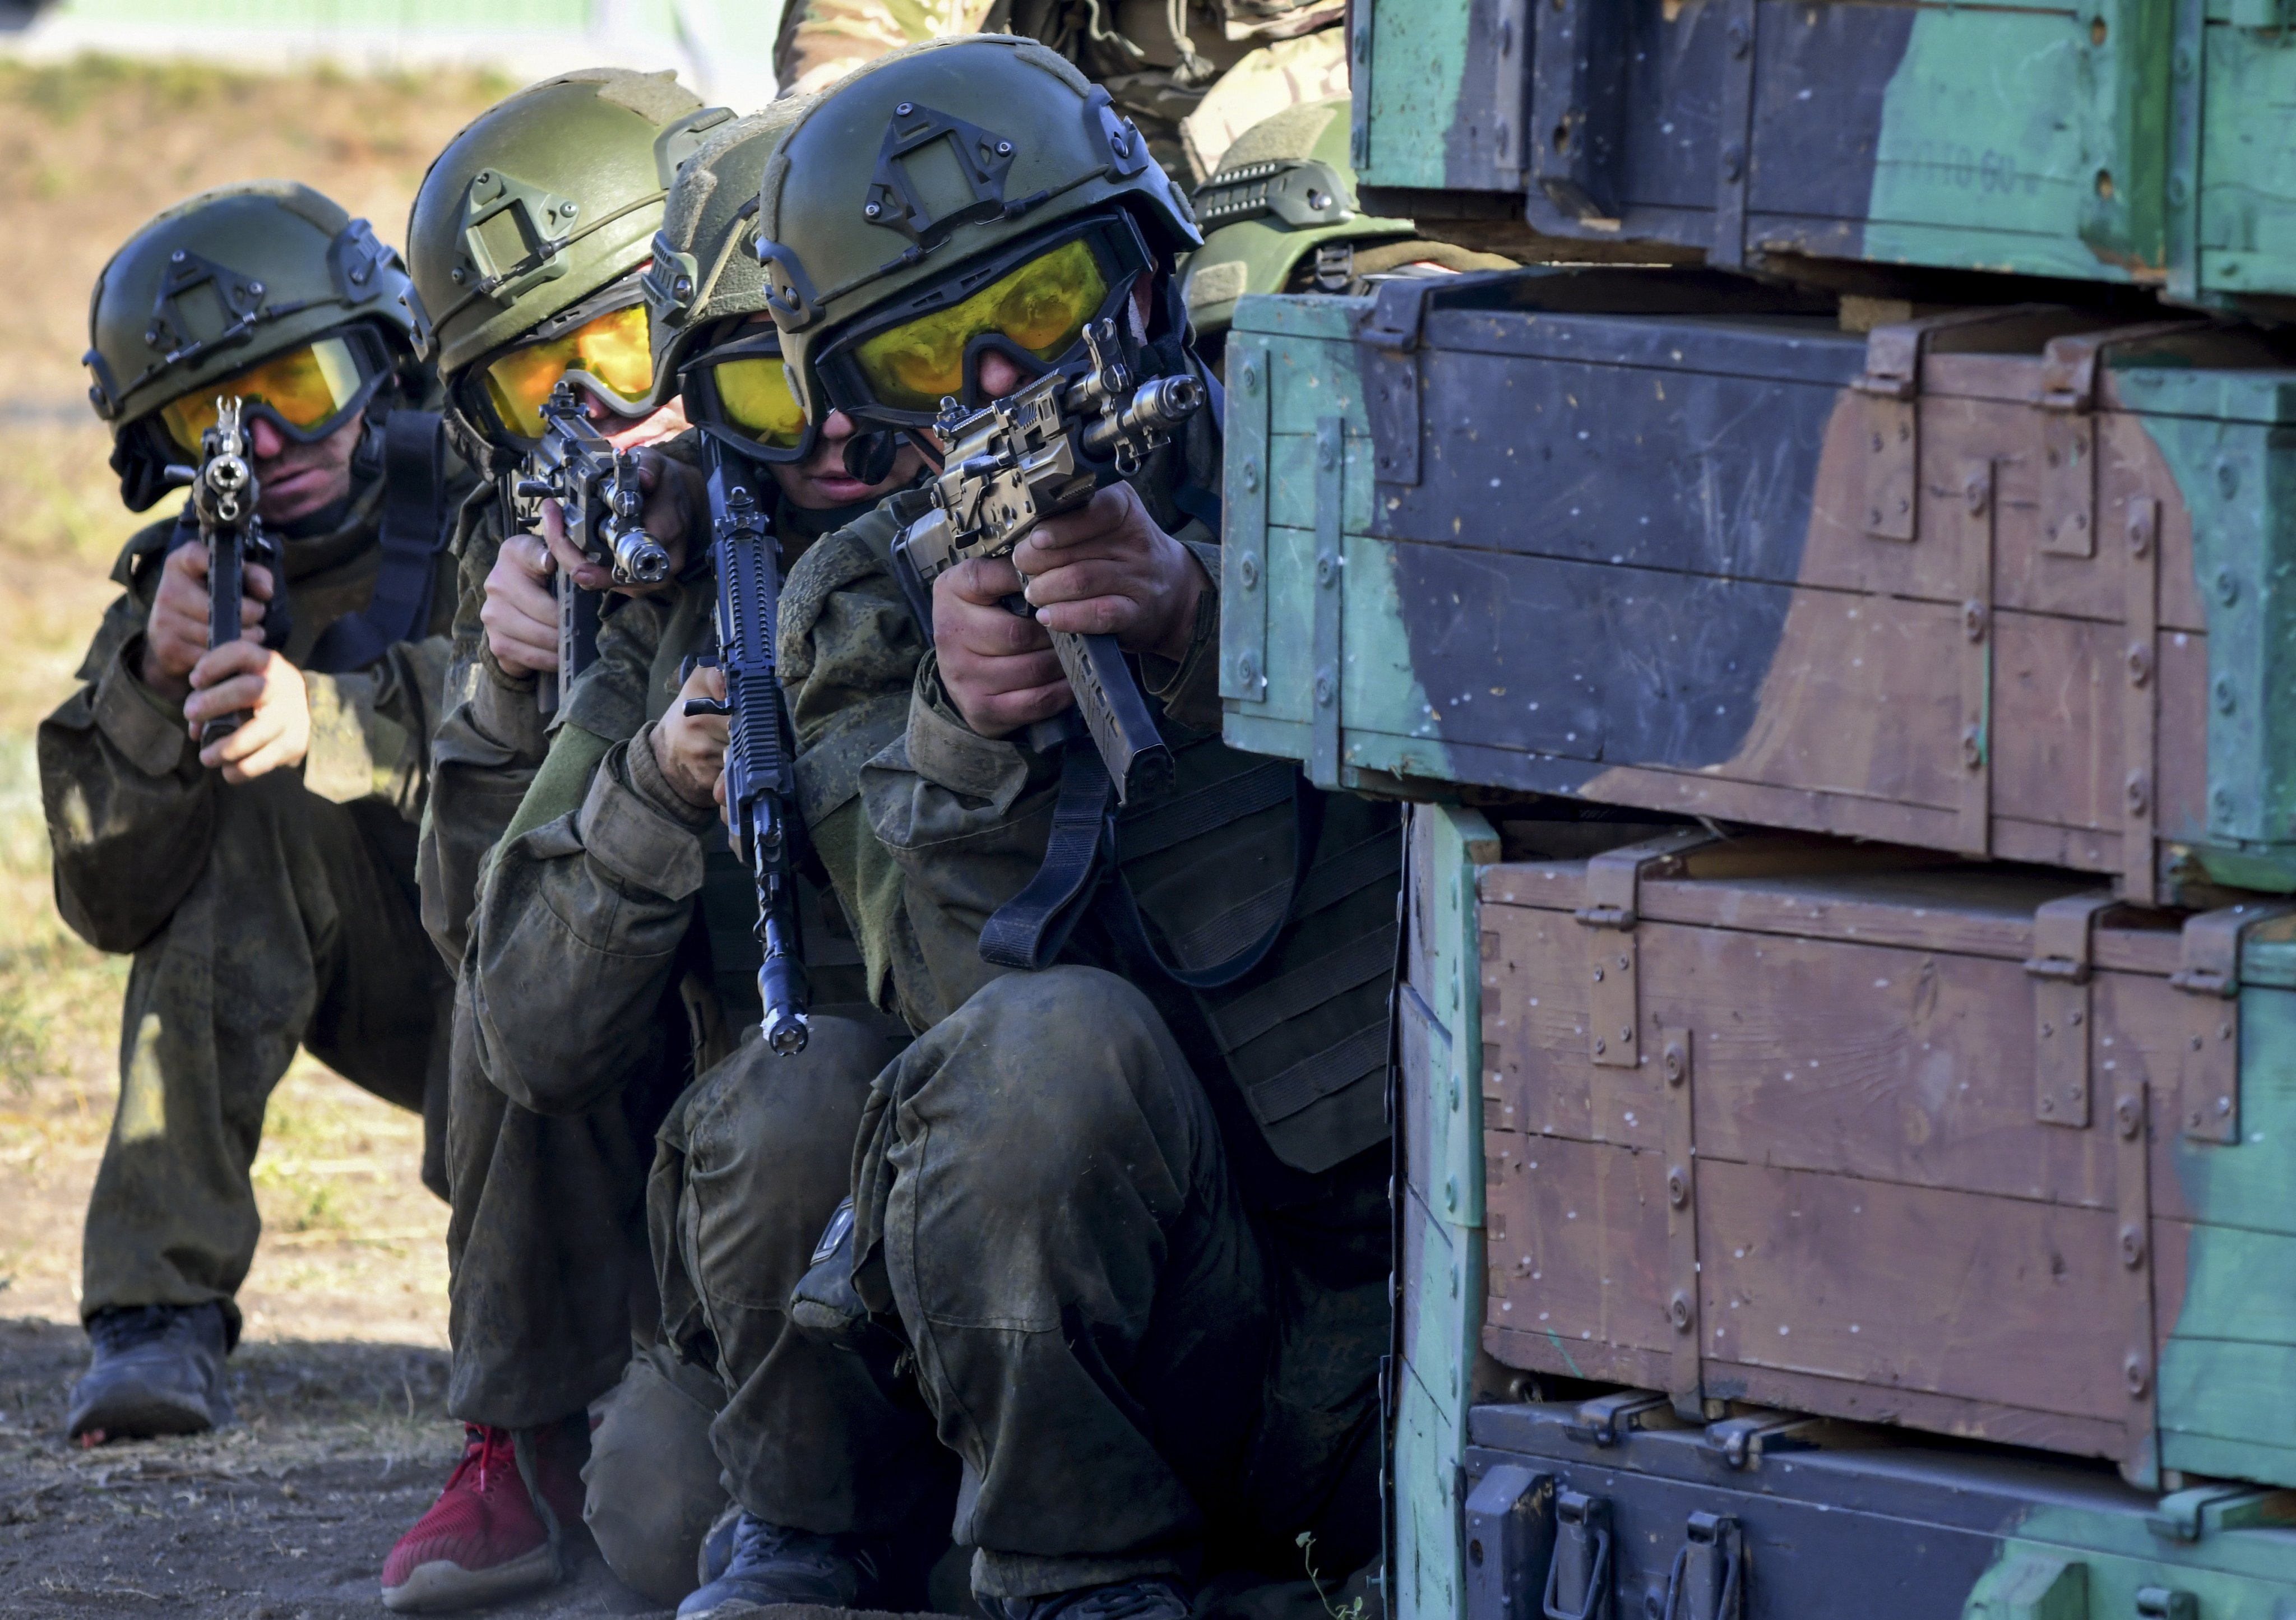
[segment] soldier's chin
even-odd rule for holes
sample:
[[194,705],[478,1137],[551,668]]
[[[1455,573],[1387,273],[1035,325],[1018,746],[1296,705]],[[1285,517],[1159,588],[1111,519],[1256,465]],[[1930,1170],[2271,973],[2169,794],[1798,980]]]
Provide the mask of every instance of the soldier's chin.
[[327,507],[334,497],[336,479],[333,468],[289,468],[266,474],[258,470],[261,487],[260,511],[266,521],[276,524],[291,523]]

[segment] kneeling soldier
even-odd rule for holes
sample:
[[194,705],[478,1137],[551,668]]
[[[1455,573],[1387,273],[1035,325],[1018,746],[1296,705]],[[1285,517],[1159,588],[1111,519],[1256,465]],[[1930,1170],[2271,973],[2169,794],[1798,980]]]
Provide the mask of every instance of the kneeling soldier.
[[119,1104],[86,1216],[81,1305],[95,1354],[70,1404],[70,1433],[84,1439],[203,1431],[230,1417],[223,1361],[241,1330],[235,1303],[260,1231],[249,1177],[269,1095],[300,1044],[366,1090],[408,1109],[427,1109],[426,1182],[443,1192],[437,1125],[443,1117],[444,973],[422,934],[414,886],[415,830],[447,660],[453,576],[440,543],[455,492],[411,345],[399,257],[332,201],[299,184],[265,181],[203,193],[152,220],[106,266],[92,299],[91,398],[114,434],[113,464],[130,510],[150,508],[217,444],[234,417],[265,545],[250,548],[238,618],[243,636],[210,646],[209,559],[191,507],[138,533],[114,569],[124,593],[108,611],[79,673],[87,684],[42,724],[38,749],[60,910],[99,949],[135,954],[122,1018]]
[[[742,1516],[730,1569],[681,1606],[689,1617],[775,1603],[880,1604],[895,1534],[937,1485],[936,1445],[962,1462],[954,1539],[974,1549],[973,1592],[1000,1617],[1185,1616],[1190,1585],[1221,1572],[1298,1576],[1303,1535],[1325,1571],[1356,1567],[1378,1550],[1376,1373],[1389,1324],[1384,1072],[1401,854],[1393,810],[1312,788],[1292,765],[1234,753],[1219,741],[1217,404],[1136,458],[1099,452],[1111,419],[1077,421],[1069,447],[1103,482],[1087,503],[1038,522],[1007,559],[975,555],[927,581],[906,566],[931,533],[916,495],[817,544],[793,569],[783,601],[781,659],[799,722],[799,777],[856,787],[807,796],[813,836],[860,931],[874,993],[921,1034],[878,1077],[857,1122],[850,1214],[776,1156],[818,1153],[815,1099],[781,1100],[773,1053],[745,1046],[719,1087],[747,1099],[756,1165],[749,1240],[732,1241],[737,1212],[713,1211],[717,1252],[751,1257],[723,1287],[768,1302],[775,1337],[719,1431]],[[800,119],[765,176],[758,220],[773,310],[803,404],[939,453],[961,414],[1058,378],[1065,399],[1163,377],[1218,397],[1193,352],[1171,266],[1199,239],[1188,208],[1105,94],[1037,44],[988,36],[906,50],[853,74]],[[1075,700],[1047,632],[1113,634],[1170,765],[1170,786],[1118,806],[1099,747],[1061,721]],[[931,649],[910,668],[871,672],[827,657],[856,618],[904,595],[930,623]],[[891,691],[900,716],[881,747],[849,770],[840,714],[873,715]]]

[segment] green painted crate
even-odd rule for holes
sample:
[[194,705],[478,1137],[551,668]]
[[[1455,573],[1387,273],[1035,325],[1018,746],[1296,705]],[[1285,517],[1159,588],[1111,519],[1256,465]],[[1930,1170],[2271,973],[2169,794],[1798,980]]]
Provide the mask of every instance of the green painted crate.
[[1440,798],[1470,783],[2114,874],[2138,902],[2192,892],[2196,882],[2296,892],[2296,364],[2246,328],[2121,326],[2058,308],[1985,307],[1857,335],[1734,274],[1601,268],[1386,284],[1376,299],[1247,298],[1230,336],[1222,684],[1232,744],[1308,763],[1316,781]]
[[[1513,879],[1535,881],[1548,866],[1507,864],[1554,824],[1530,832],[1472,810],[1423,805],[1412,816],[1406,904],[1410,925],[1401,1012],[1403,1353],[1392,1383],[1390,1611],[1398,1620],[1521,1620],[1537,1613],[1554,1531],[1551,1483],[1543,1503],[1487,1494],[1503,1466],[1577,1490],[1602,1490],[1664,1539],[1621,1554],[1613,1613],[1636,1613],[1643,1571],[1656,1598],[1687,1509],[1763,1518],[1737,1506],[1750,1492],[1804,1521],[1805,1542],[1763,1553],[1814,1560],[1841,1580],[1858,1557],[1902,1607],[1774,1607],[1782,1590],[1810,1591],[1810,1568],[1753,1591],[1743,1620],[1827,1620],[1849,1612],[1997,1620],[2282,1619],[2296,1606],[2296,917],[2250,926],[2240,950],[2241,1141],[2226,1146],[2156,1133],[2150,1156],[2154,1209],[2190,1234],[2175,1260],[2183,1294],[2173,1321],[2159,1321],[2158,1488],[2136,1492],[2082,1465],[1997,1447],[1939,1454],[1915,1435],[1902,1452],[1871,1427],[1742,1425],[1750,1457],[1726,1463],[1718,1450],[1742,1409],[1707,1408],[1710,1436],[1684,1429],[1663,1394],[1616,1419],[1617,1436],[1588,1442],[1585,1414],[1567,1441],[1527,1385],[1480,1353],[1486,1326],[1477,1273],[1498,1239],[1487,1193],[1486,1072],[1505,1061],[1512,1008],[1505,924],[1491,911]],[[1688,1466],[1643,1452],[1642,1423],[1670,1451],[1693,1452]],[[1797,1470],[1810,1445],[1847,1460]],[[1596,848],[1631,832],[1587,827]]]
[[2296,125],[2284,111],[2296,90],[2296,20],[2284,0],[2098,0],[1913,4],[1872,0],[1366,0],[1355,7],[1356,162],[1372,210],[1414,216],[1424,228],[1527,258],[1686,256],[1801,274],[1816,259],[2153,285],[2183,300],[2296,294]]

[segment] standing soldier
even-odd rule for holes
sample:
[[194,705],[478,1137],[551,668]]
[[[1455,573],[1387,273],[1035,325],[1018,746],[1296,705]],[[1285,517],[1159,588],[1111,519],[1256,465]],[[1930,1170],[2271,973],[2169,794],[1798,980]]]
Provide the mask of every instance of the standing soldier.
[[1245,129],[1287,106],[1349,94],[1342,0],[1157,0],[1156,4],[1111,5],[1097,0],[929,0],[895,6],[880,0],[796,0],[785,13],[775,65],[784,91],[818,93],[871,60],[910,45],[989,29],[1033,38],[1056,51],[1111,92],[1116,106],[1145,133],[1155,158],[1177,178],[1201,181],[1220,167],[1226,146]]
[[[676,168],[731,112],[705,107],[671,76],[599,68],[562,75],[522,90],[474,120],[431,164],[409,216],[409,252],[424,340],[440,372],[455,435],[488,480],[462,507],[455,539],[461,564],[451,708],[433,756],[437,788],[421,842],[423,919],[450,968],[461,968],[480,863],[511,820],[551,746],[580,724],[579,682],[545,716],[538,676],[559,669],[551,553],[527,528],[535,503],[517,492],[543,425],[539,409],[561,384],[570,388],[594,427],[618,447],[648,443],[685,426],[655,387],[641,277]],[[466,1422],[466,1451],[435,1504],[393,1548],[381,1575],[386,1604],[396,1609],[461,1608],[548,1584],[560,1577],[562,1533],[582,1511],[588,1402],[612,1384],[629,1355],[632,1325],[653,1320],[638,1201],[611,1190],[643,1175],[658,1109],[632,1117],[616,1097],[574,1118],[545,1118],[507,1103],[480,1073],[465,999],[457,994],[450,1069],[450,1412]],[[569,571],[593,593],[611,582],[604,571],[568,552]],[[529,601],[544,628],[523,637],[503,630]],[[600,634],[602,660],[612,661],[612,612]]]
[[[1393,809],[1312,789],[1292,765],[1233,753],[1218,741],[1218,431],[1203,411],[1081,509],[1044,520],[1007,560],[963,561],[931,584],[931,646],[907,680],[858,685],[817,659],[851,608],[892,588],[883,559],[813,592],[800,564],[783,611],[783,658],[800,716],[872,709],[889,683],[907,695],[901,733],[857,768],[867,841],[851,908],[921,1035],[876,1081],[858,1122],[849,1213],[772,1157],[782,1141],[814,1151],[803,1118],[758,1125],[753,1185],[804,1188],[806,1196],[755,1199],[739,1284],[764,1299],[790,1288],[750,1410],[734,1564],[680,1608],[688,1618],[783,1602],[867,1607],[882,1601],[890,1540],[931,1478],[921,1452],[937,1441],[963,1461],[955,1540],[974,1547],[973,1593],[999,1620],[1183,1620],[1198,1578],[1233,1569],[1297,1576],[1305,1537],[1323,1569],[1351,1569],[1377,1553],[1377,1370],[1388,1329],[1387,997],[1395,952],[1400,849]],[[1102,91],[1040,45],[993,36],[908,49],[857,71],[803,117],[767,172],[758,216],[774,310],[801,401],[883,430],[931,437],[948,396],[968,408],[1095,367],[1087,331],[1135,377],[1196,377],[1173,258],[1199,241],[1187,206]],[[1094,743],[1031,741],[1075,702],[1046,630],[1114,634],[1158,719],[1176,778],[1168,796],[1117,808]],[[776,1109],[773,1056],[747,1046],[735,1058],[761,1121]],[[830,1378],[857,1361],[881,1379],[874,1390]]]
[[[124,592],[106,614],[79,673],[86,684],[39,728],[38,750],[60,911],[97,948],[135,954],[122,1017],[119,1102],[86,1217],[81,1302],[94,1354],[70,1403],[69,1432],[83,1440],[202,1431],[230,1418],[223,1362],[242,1328],[234,1300],[260,1232],[250,1178],[268,1098],[300,1043],[360,1086],[406,1109],[423,1108],[428,1080],[443,1073],[444,977],[422,938],[413,884],[415,831],[447,662],[453,568],[441,547],[449,484],[436,415],[416,409],[428,389],[410,348],[406,274],[398,255],[324,196],[290,182],[261,182],[207,192],[152,219],[105,266],[91,302],[91,400],[111,429],[124,500],[139,511],[160,500],[235,399],[261,523],[276,550],[246,568],[242,639],[209,647],[209,557],[189,508],[138,533],[113,570]],[[206,722],[239,712],[244,723],[203,744],[193,740]],[[426,1149],[426,1177],[437,1189],[435,1130]]]

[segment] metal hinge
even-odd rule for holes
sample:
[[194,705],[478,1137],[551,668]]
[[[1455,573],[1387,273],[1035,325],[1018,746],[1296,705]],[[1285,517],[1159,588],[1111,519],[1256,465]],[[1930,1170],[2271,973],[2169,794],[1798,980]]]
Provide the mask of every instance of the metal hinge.
[[2034,954],[2023,966],[2034,981],[2035,1117],[2042,1124],[2086,1129],[2091,1119],[2092,1071],[2091,989],[2093,928],[2097,916],[2116,903],[2110,894],[2076,896],[2047,903],[2037,910],[2033,929]]
[[1639,1062],[1639,1006],[1636,986],[1638,953],[1634,934],[1638,919],[1639,882],[1645,877],[1674,876],[1683,870],[1682,857],[1689,851],[1717,840],[1704,829],[1689,829],[1597,855],[1587,862],[1582,904],[1574,915],[1588,930],[1589,1009],[1587,1050],[1597,1066],[1635,1068]]
[[2043,351],[2039,405],[2042,453],[2039,470],[2043,552],[2055,555],[2092,559],[2095,554],[2097,462],[2095,414],[2099,363],[2106,349],[2203,329],[2205,322],[2169,321],[2101,330],[2052,339]]
[[2185,994],[2179,1039],[2177,1106],[2182,1133],[2188,1141],[2229,1146],[2239,1143],[2240,1042],[2239,974],[2241,943],[2248,928],[2296,910],[2288,904],[2239,905],[2194,915],[2186,920],[2182,934],[2182,966],[2169,982]]

